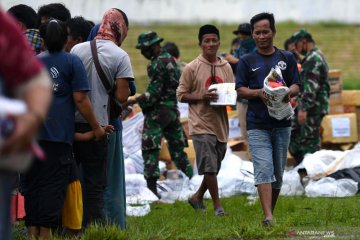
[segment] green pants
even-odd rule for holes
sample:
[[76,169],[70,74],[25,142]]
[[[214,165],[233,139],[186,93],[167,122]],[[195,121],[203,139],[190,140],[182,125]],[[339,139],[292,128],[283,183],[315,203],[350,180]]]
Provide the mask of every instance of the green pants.
[[194,173],[186,153],[184,152],[185,144],[185,138],[181,122],[180,123],[179,112],[176,108],[170,108],[162,107],[145,114],[144,124],[142,136],[142,154],[144,161],[144,175],[146,179],[151,178],[158,178],[160,174],[158,164],[161,147],[161,140],[163,136],[167,141],[168,147],[172,161],[174,162],[177,168],[185,173],[190,179]]

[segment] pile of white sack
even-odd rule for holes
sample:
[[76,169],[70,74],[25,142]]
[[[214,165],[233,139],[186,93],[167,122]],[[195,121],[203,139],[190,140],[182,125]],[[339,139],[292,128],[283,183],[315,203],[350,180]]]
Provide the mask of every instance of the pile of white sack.
[[[302,163],[295,168],[286,170],[283,179],[283,186],[280,194],[284,196],[292,196],[305,195],[308,197],[346,197],[355,195],[358,190],[358,184],[354,181],[350,179],[342,179],[336,180],[327,176],[332,173],[342,169],[360,167],[360,146],[358,145],[351,150],[343,151],[337,151],[323,150],[310,154],[306,155]],[[151,211],[150,203],[159,200],[146,186],[146,182],[143,175],[143,160],[141,154],[141,130],[143,121],[143,117],[142,113],[138,113],[132,118],[124,122],[123,140],[125,160],[126,184],[127,215],[134,216],[141,216],[145,215]],[[249,204],[253,204],[257,197],[257,193],[254,183],[253,165],[252,162],[244,160],[232,153],[231,149],[228,148],[220,170],[218,176],[219,194],[221,198],[228,197],[239,194],[248,194]],[[167,175],[167,179],[158,182],[158,192],[161,196],[160,202],[171,203],[178,201],[184,201],[196,191],[201,183],[203,176],[195,175],[190,179],[183,173],[177,170],[166,170],[164,162],[160,162],[159,165],[161,172],[167,171]],[[308,173],[309,181],[304,189],[297,170],[304,167]],[[204,197],[210,199],[210,194],[207,192]]]

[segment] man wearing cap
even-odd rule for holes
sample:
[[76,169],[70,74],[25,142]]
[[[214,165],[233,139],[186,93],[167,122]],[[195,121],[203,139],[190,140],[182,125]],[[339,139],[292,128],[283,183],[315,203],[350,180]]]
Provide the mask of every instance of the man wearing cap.
[[231,67],[226,60],[220,59],[216,55],[220,45],[220,35],[218,29],[212,25],[205,25],[200,27],[198,37],[199,43],[202,53],[194,60],[186,65],[181,76],[179,86],[177,90],[177,97],[180,102],[185,102],[189,103],[189,133],[192,137],[193,142],[196,154],[196,161],[199,175],[205,175],[197,192],[188,199],[189,204],[196,210],[207,211],[203,202],[204,193],[208,190],[211,196],[215,215],[220,216],[224,215],[224,211],[219,198],[217,176],[221,166],[221,162],[225,156],[229,130],[229,124],[226,110],[226,106],[216,106],[210,105],[210,101],[216,101],[218,97],[217,93],[209,89],[209,85],[220,83],[234,83],[234,76]]
[[[255,52],[256,50],[256,45],[254,40],[251,35],[251,25],[248,23],[242,23],[238,25],[238,29],[233,31],[233,34],[237,35],[240,42],[239,47],[235,50],[233,55],[227,55],[225,59],[228,61],[235,70],[239,61],[240,57],[248,53]],[[241,132],[241,136],[245,141],[246,146],[248,150],[248,142],[246,122],[246,116],[248,105],[248,100],[238,97],[237,101],[237,105],[236,107],[238,115]],[[248,153],[248,158],[249,157],[249,151]]]
[[319,150],[321,146],[320,127],[323,117],[328,114],[329,100],[329,94],[330,88],[328,78],[328,72],[329,68],[322,52],[317,47],[310,33],[303,29],[302,29],[293,34],[292,38],[295,43],[295,47],[298,52],[304,56],[304,57],[301,63],[300,80],[303,86],[300,89],[300,93],[296,99],[297,105],[295,112],[295,117],[293,120],[293,127],[289,149],[290,152],[298,164],[302,161],[306,153],[313,153]]
[[256,50],[256,45],[254,40],[251,35],[251,27],[249,23],[241,23],[238,27],[238,29],[233,31],[233,35],[234,34],[238,37],[239,41],[239,47],[234,51],[233,55],[228,54],[224,57],[229,62],[232,67],[232,68],[236,70],[237,63],[239,62],[240,57],[244,55],[245,54],[253,52]]
[[164,40],[153,31],[140,33],[136,47],[141,50],[141,54],[146,58],[151,61],[147,68],[149,80],[149,84],[145,93],[127,102],[130,104],[137,102],[140,106],[145,117],[142,136],[142,154],[144,161],[144,176],[147,182],[147,186],[155,195],[159,196],[157,192],[156,183],[160,175],[158,164],[161,147],[161,142],[163,135],[167,141],[170,154],[172,160],[178,169],[182,171],[190,178],[193,176],[193,170],[186,153],[184,152],[185,144],[185,138],[180,120],[180,114],[177,107],[176,90],[179,84],[180,72],[177,64],[172,56],[167,52],[162,50],[160,43]]

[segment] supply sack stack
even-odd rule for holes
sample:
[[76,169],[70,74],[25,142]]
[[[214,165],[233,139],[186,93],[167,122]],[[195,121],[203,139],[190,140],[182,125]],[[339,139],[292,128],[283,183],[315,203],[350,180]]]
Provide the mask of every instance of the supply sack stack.
[[279,120],[292,118],[294,111],[289,101],[287,104],[283,102],[284,97],[289,94],[290,90],[286,85],[283,79],[280,68],[277,65],[276,68],[272,68],[270,72],[264,81],[264,91],[268,99],[267,105],[268,111],[270,116]]

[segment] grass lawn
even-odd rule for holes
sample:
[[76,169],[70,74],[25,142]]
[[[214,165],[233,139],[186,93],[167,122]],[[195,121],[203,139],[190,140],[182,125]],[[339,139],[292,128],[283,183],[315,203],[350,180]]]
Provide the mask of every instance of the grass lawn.
[[[360,199],[359,195],[347,198],[318,198],[296,197],[280,197],[275,212],[276,224],[270,228],[261,227],[262,213],[260,203],[250,204],[245,195],[239,195],[228,198],[223,198],[222,202],[227,215],[223,217],[214,217],[211,200],[206,200],[207,214],[196,212],[185,202],[176,202],[172,204],[152,204],[150,213],[143,217],[127,217],[127,230],[120,230],[113,226],[102,227],[94,226],[90,228],[80,237],[85,240],[102,239],[116,240],[121,239],[147,239],[151,240],[172,239],[184,240],[191,239],[288,239],[292,237],[299,239],[360,239],[360,221],[359,217]],[[26,239],[17,230],[15,239]],[[55,237],[51,239],[64,239],[66,238]]]
[[[358,41],[360,34],[360,27],[355,25],[350,25],[330,22],[326,23],[306,24],[300,24],[291,22],[276,23],[277,31],[275,39],[275,46],[282,49],[284,41],[294,32],[303,27],[310,31],[319,48],[323,51],[327,59],[331,69],[341,69],[343,73],[342,77],[344,89],[360,89],[360,66],[359,62],[360,56],[360,41]],[[163,24],[157,25],[130,25],[130,29],[127,37],[123,45],[123,49],[129,53],[136,79],[136,83],[138,87],[138,92],[142,93],[146,89],[147,83],[147,79],[146,66],[148,62],[135,47],[138,35],[143,31],[152,30],[156,31],[160,37],[163,37],[167,41],[173,41],[179,46],[181,59],[186,62],[191,61],[200,54],[197,37],[200,25],[167,25]],[[219,53],[224,52],[229,52],[231,40],[236,36],[231,33],[237,28],[237,24],[228,25],[213,23],[220,29],[221,45]]]
[[[225,217],[215,217],[213,213],[210,200],[205,201],[209,212],[204,214],[195,211],[185,202],[177,202],[173,204],[152,204],[150,213],[143,217],[127,217],[127,230],[120,230],[113,226],[93,226],[87,229],[80,238],[84,240],[151,239],[151,240],[172,239],[184,240],[191,239],[288,239],[292,237],[299,239],[360,239],[360,195],[347,198],[317,198],[295,197],[280,197],[275,212],[276,224],[270,228],[261,227],[262,215],[260,203],[250,204],[244,195],[221,199],[226,212]],[[307,28],[312,34],[318,46],[324,53],[329,63],[331,69],[341,69],[343,73],[342,77],[344,89],[360,89],[360,40],[360,26],[332,23],[320,23],[303,25],[291,22],[277,23],[277,32],[275,40],[275,45],[282,49],[284,40],[301,27]],[[135,47],[138,35],[145,30],[154,30],[167,41],[175,41],[180,48],[182,61],[188,62],[195,58],[200,52],[197,39],[198,30],[200,25],[158,25],[136,26],[130,25],[129,34],[122,47],[129,53],[135,75],[139,94],[145,91],[147,84],[146,66],[148,62]],[[214,23],[219,27],[221,36],[221,48],[219,52],[229,52],[230,44],[233,37],[232,31],[237,28],[237,24],[225,25]],[[23,232],[23,222],[14,228],[14,239],[27,239]],[[54,237],[51,239],[66,239],[59,237]]]

